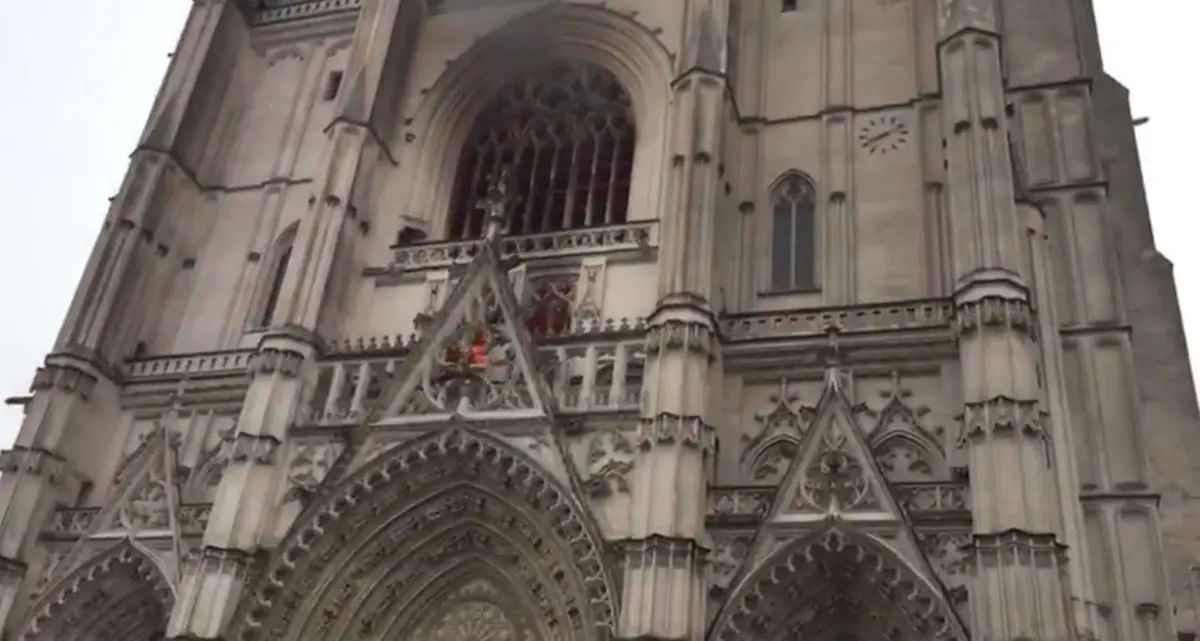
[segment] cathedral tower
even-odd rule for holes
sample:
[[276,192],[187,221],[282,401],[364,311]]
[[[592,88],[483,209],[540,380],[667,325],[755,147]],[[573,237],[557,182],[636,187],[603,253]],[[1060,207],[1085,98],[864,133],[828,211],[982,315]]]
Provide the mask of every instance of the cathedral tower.
[[0,638],[12,640],[441,641],[1011,641],[1170,641],[1197,628],[1188,567],[1200,559],[1200,443],[1188,435],[1200,422],[1169,262],[1154,249],[1125,89],[1103,72],[1090,0],[197,0],[54,347],[36,373],[17,443],[0,458]]

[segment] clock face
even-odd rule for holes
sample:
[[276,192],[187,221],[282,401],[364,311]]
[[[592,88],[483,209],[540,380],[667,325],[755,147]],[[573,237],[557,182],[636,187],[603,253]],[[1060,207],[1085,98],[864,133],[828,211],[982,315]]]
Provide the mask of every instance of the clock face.
[[861,125],[858,134],[858,139],[861,146],[872,154],[884,154],[898,149],[908,140],[909,132],[907,125],[902,119],[895,115],[873,117]]

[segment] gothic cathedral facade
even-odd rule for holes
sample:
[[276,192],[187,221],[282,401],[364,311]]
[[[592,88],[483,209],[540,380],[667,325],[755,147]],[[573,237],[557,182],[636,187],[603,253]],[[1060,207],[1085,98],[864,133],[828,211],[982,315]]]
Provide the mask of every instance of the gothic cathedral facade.
[[13,641],[927,641],[1170,641],[1196,634],[1191,565],[1200,559],[1200,424],[1170,263],[1154,249],[1125,88],[1104,73],[1089,0],[194,0],[176,52],[55,345],[34,378],[17,441],[0,459],[0,637]]

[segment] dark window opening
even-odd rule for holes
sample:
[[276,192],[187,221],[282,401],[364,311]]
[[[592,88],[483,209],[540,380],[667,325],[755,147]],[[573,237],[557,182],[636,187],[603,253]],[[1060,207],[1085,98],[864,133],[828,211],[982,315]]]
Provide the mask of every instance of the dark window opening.
[[283,284],[292,252],[292,247],[288,246],[282,252],[277,260],[267,297],[264,302],[263,308],[258,327],[270,327],[277,307]]
[[770,289],[774,291],[790,291],[812,289],[816,287],[816,238],[815,191],[811,182],[797,175],[787,177],[774,194],[771,248]]
[[636,136],[630,96],[610,72],[589,63],[563,61],[508,86],[483,109],[464,145],[459,161],[449,215],[448,235],[452,239],[470,239],[483,234],[486,213],[478,206],[487,193],[489,181],[505,164],[511,167],[513,201],[509,205],[506,234],[525,234],[622,223],[626,220]]
[[782,12],[792,12],[798,10],[798,0],[782,0]]
[[340,90],[344,74],[342,71],[334,71],[329,73],[324,90],[323,97],[325,101],[331,101],[336,98]]

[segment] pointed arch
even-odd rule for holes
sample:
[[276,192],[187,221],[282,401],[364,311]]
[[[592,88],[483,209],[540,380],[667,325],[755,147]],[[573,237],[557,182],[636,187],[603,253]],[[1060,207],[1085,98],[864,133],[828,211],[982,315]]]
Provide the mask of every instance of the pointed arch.
[[708,634],[709,641],[738,641],[748,637],[763,641],[833,638],[848,634],[861,639],[880,638],[909,641],[942,640],[967,641],[966,630],[936,577],[928,577],[880,538],[861,531],[832,525],[798,538],[780,548],[739,579],[729,597],[714,619]]
[[490,100],[532,69],[527,65],[513,64],[513,60],[574,60],[607,70],[627,92],[637,133],[627,200],[630,218],[649,218],[656,212],[666,135],[673,69],[672,56],[657,36],[634,18],[601,6],[572,3],[556,3],[539,7],[488,34],[449,67],[425,94],[408,129],[417,138],[406,150],[414,156],[405,191],[411,197],[407,210],[429,221],[429,229],[445,229],[458,161],[457,151],[462,149],[476,120]]
[[818,286],[818,218],[816,208],[816,183],[806,174],[797,170],[789,170],[775,180],[770,189],[769,258],[767,281],[769,291],[780,292],[812,290]]
[[291,260],[293,248],[299,225],[297,221],[290,224],[274,241],[267,255],[266,268],[261,272],[258,297],[253,307],[249,325],[250,330],[271,328],[282,295],[284,282]]
[[[604,641],[612,636],[617,613],[616,592],[597,528],[578,500],[528,456],[491,437],[454,425],[383,453],[305,510],[274,554],[236,621],[233,639],[245,641],[375,638],[410,639],[438,624],[429,617],[493,615],[500,604],[515,640]],[[485,592],[494,596],[474,598]]]
[[801,444],[802,440],[800,435],[780,432],[769,436],[754,444],[744,455],[744,471],[749,481],[753,483],[776,484],[782,480],[792,460],[796,455]]
[[461,148],[450,201],[447,236],[458,241],[479,237],[484,232],[486,214],[478,205],[487,195],[493,177],[505,164],[512,168],[515,200],[510,207],[509,234],[527,234],[626,223],[637,131],[629,92],[611,71],[592,62],[558,59],[511,82],[480,111],[469,135]]
[[32,607],[19,639],[25,641],[156,641],[163,637],[174,600],[174,589],[156,561],[127,541],[95,556],[48,588]]
[[946,460],[944,446],[936,435],[922,426],[921,417],[928,408],[912,408],[896,394],[879,413],[869,439],[870,447],[886,477],[892,482],[903,483],[935,480],[946,472]]
[[915,433],[897,430],[893,430],[873,436],[871,440],[871,449],[888,481],[894,483],[905,483],[935,480],[942,475],[945,465],[945,459],[936,446]]

